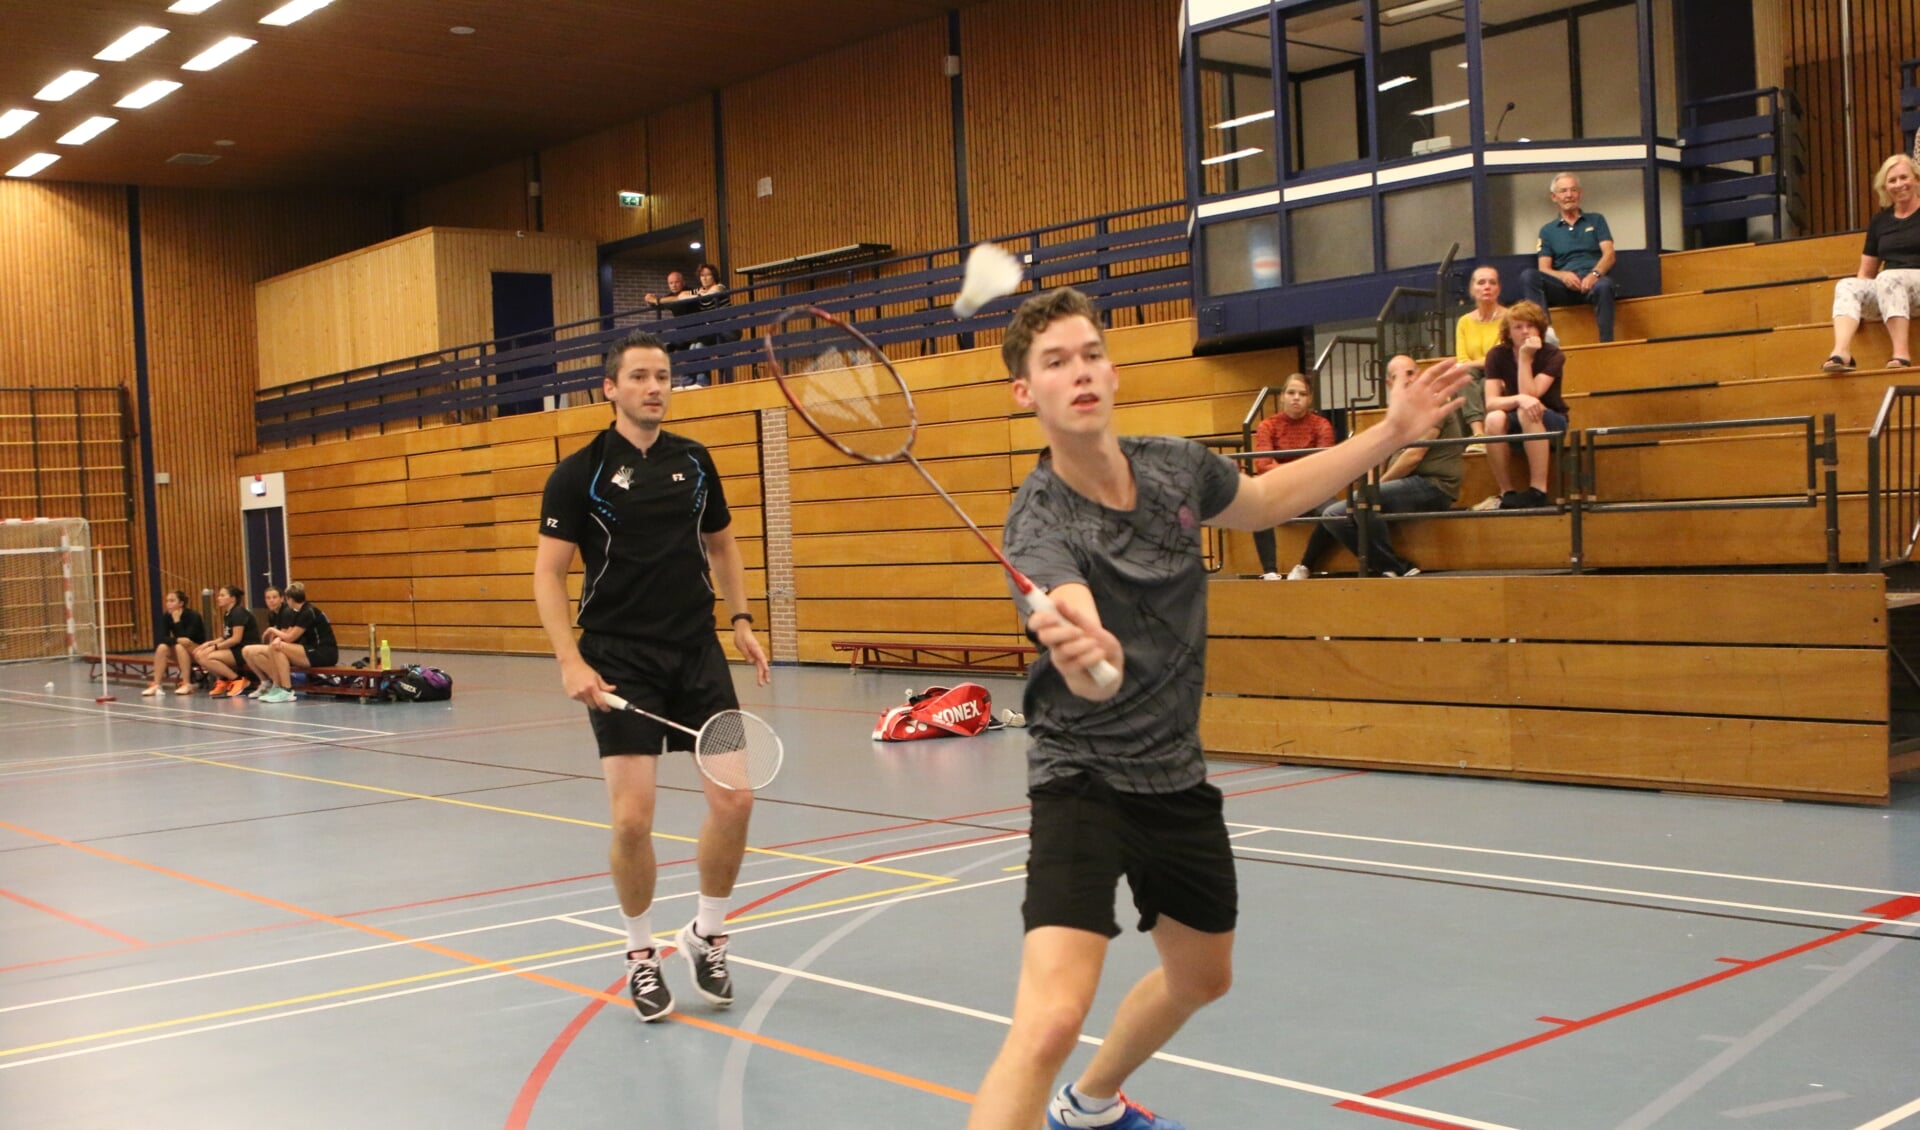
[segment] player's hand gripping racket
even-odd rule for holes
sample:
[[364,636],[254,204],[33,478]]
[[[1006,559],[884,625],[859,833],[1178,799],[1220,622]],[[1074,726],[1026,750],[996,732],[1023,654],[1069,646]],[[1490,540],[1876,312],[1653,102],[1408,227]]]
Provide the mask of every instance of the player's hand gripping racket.
[[[917,417],[911,394],[892,364],[870,339],[837,317],[818,308],[802,306],[788,309],[776,319],[764,341],[771,367],[781,389],[803,420],[834,448],[859,461],[878,465],[903,460],[911,465],[1003,567],[1023,601],[1027,614],[1057,611],[1050,597],[1015,567],[913,455],[911,450],[917,431]],[[1114,686],[1121,674],[1104,658],[1088,672],[1101,688]]]
[[783,743],[771,726],[758,716],[739,710],[725,710],[714,715],[697,731],[647,711],[612,693],[601,691],[600,699],[613,708],[635,713],[695,737],[694,756],[700,772],[717,785],[732,790],[749,791],[762,789],[772,782],[782,765],[784,753]]

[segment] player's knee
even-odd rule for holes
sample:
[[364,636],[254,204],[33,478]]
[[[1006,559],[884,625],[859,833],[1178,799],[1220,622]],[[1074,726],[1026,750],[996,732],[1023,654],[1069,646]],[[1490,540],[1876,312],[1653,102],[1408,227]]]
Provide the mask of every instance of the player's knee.
[[750,817],[753,801],[753,795],[750,791],[719,789],[709,789],[708,799],[710,811],[721,820],[731,822],[744,822]]
[[632,850],[648,844],[653,831],[653,822],[650,814],[636,811],[615,811],[611,817],[612,834],[616,847],[625,850]]
[[1230,991],[1233,979],[1230,965],[1223,963],[1216,966],[1183,970],[1177,974],[1167,970],[1168,989],[1176,996],[1196,1006],[1208,1004],[1221,998]]
[[1026,1054],[1041,1063],[1057,1064],[1065,1061],[1077,1047],[1087,1012],[1086,1006],[1060,1000],[1034,1010],[1019,1037],[1026,1046]]

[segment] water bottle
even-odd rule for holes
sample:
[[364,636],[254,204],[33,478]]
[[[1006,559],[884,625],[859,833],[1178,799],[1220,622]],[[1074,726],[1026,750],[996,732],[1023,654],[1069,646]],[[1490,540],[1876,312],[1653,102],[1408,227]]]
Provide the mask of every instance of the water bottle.
[[391,655],[388,640],[382,639],[379,643],[379,667],[382,671],[391,669]]

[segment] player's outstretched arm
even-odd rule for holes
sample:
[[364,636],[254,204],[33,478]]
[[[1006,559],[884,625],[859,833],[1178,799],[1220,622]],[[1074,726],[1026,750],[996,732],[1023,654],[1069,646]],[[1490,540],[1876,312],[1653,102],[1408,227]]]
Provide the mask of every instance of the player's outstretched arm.
[[542,534],[538,540],[533,579],[536,605],[541,623],[548,635],[561,669],[563,685],[568,697],[602,710],[612,709],[600,698],[601,693],[615,690],[581,657],[573,631],[566,581],[577,551],[576,544]]
[[1035,613],[1029,620],[1029,626],[1064,678],[1070,691],[1078,697],[1092,701],[1104,701],[1117,693],[1124,681],[1124,674],[1103,687],[1093,676],[1092,669],[1105,659],[1115,671],[1124,672],[1124,652],[1117,638],[1103,627],[1090,590],[1084,584],[1070,583],[1057,586],[1048,592],[1057,611]]
[[1385,420],[1333,448],[1284,464],[1256,478],[1242,478],[1234,501],[1210,522],[1228,528],[1252,530],[1269,528],[1297,516],[1346,490],[1347,486],[1397,450],[1430,434],[1463,402],[1455,395],[1471,377],[1470,368],[1448,359],[1413,376],[1391,395]]

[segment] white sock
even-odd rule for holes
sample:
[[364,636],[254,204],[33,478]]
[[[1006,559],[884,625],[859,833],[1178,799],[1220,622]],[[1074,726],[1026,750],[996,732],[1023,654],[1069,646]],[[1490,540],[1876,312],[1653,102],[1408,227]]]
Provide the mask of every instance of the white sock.
[[623,910],[621,914],[629,940],[629,951],[638,950],[653,949],[656,944],[652,938],[651,913],[649,909],[636,916],[626,916]]
[[698,907],[694,930],[703,938],[710,939],[726,933],[725,920],[731,897],[713,897],[702,894],[698,896]]
[[1070,1101],[1085,1114],[1102,1114],[1118,1105],[1119,1099],[1117,1094],[1104,1099],[1096,1099],[1086,1095],[1075,1085],[1069,1085],[1068,1094]]

